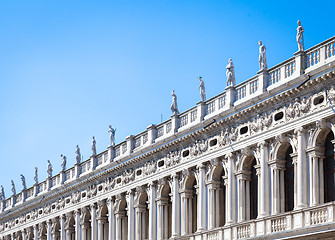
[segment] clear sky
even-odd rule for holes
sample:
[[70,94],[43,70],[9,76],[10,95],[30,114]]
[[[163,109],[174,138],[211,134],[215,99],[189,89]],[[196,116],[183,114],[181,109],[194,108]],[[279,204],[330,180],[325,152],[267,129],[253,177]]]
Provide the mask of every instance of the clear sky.
[[11,195],[10,179],[14,180],[17,192],[21,191],[20,173],[25,175],[28,187],[33,184],[34,166],[39,167],[39,181],[46,178],[47,160],[51,160],[55,173],[59,172],[61,162],[60,153],[68,157],[68,168],[75,163],[75,145],[79,145],[85,160],[90,156],[92,135],[96,137],[98,153],[105,150],[108,145],[108,124],[117,127],[116,142],[122,142],[126,136],[138,134],[151,124],[156,124],[170,117],[171,92],[173,88],[178,98],[178,105],[181,112],[195,105],[200,99],[198,88],[198,76],[202,76],[206,86],[207,99],[225,90],[225,67],[230,57],[234,60],[237,84],[255,75],[258,70],[258,41],[262,40],[267,48],[268,67],[273,66],[292,56],[298,50],[295,38],[298,18],[305,29],[305,49],[313,46],[335,35],[334,14],[334,1],[176,1],[136,1],[36,0],[32,1],[2,0],[0,4],[0,131],[1,140],[0,149],[1,156],[0,183],[5,187],[6,197]]

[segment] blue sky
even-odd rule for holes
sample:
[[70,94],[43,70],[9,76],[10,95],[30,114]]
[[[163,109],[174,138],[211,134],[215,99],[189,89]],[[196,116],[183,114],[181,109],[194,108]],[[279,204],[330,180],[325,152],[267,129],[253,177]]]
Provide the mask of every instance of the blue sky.
[[170,117],[171,90],[175,89],[178,100],[179,111],[183,111],[193,106],[200,100],[197,77],[202,76],[206,86],[207,99],[225,90],[225,67],[229,58],[234,60],[237,84],[255,75],[258,70],[258,40],[263,41],[267,48],[268,67],[273,66],[290,57],[298,50],[295,38],[298,18],[302,21],[305,31],[305,47],[307,48],[334,36],[333,1],[310,2],[306,1],[154,1],[75,1],[71,0],[49,1],[28,1],[9,0],[0,2],[0,134],[2,140],[0,146],[1,157],[0,182],[5,188],[7,198],[11,195],[10,179],[15,181],[17,192],[21,190],[20,174],[25,174],[28,187],[33,183],[34,166],[39,167],[39,180],[45,180],[47,160],[51,160],[55,174],[60,170],[61,154],[68,156],[68,168],[75,163],[75,145],[79,145],[85,160],[90,156],[92,135],[96,137],[98,153],[105,150],[108,144],[108,124],[117,128],[116,143],[121,142],[129,135],[134,135],[144,130],[151,124],[155,124]]

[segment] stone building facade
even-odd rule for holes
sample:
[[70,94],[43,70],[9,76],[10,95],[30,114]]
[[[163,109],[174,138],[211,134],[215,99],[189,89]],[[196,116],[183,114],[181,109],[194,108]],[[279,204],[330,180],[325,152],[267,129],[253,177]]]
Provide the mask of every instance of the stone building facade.
[[157,125],[152,125],[139,134],[127,137],[125,141],[108,147],[106,151],[91,156],[88,160],[80,162],[41,182],[36,181],[35,185],[7,198],[3,196],[0,205],[0,240],[113,240],[176,239],[238,239],[249,238],[272,239],[333,239],[335,234],[335,162],[334,158],[335,110],[335,58],[334,53],[335,36],[307,50],[295,53],[293,57],[269,69],[263,69],[255,76],[237,85],[232,84],[222,93],[208,100],[199,102],[196,106],[184,112],[173,114],[170,119]]

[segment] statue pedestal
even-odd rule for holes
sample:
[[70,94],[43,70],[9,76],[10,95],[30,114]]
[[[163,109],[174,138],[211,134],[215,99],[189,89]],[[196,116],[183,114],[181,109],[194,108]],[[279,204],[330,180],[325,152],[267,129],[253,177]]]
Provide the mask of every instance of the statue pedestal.
[[303,75],[306,67],[305,60],[306,62],[306,55],[304,51],[299,51],[295,53],[294,52],[295,60],[295,64],[296,64],[295,68],[295,72],[296,76],[298,76]]
[[25,202],[26,198],[26,189],[23,189],[21,193],[21,196],[22,202]]
[[197,122],[199,122],[203,121],[204,117],[206,113],[206,106],[205,102],[201,101],[202,102],[198,102],[197,105]]
[[225,88],[226,92],[226,105],[230,107],[228,108],[232,107],[235,101],[236,92],[235,87],[230,85]]
[[12,195],[11,198],[11,207],[14,207],[16,203],[16,199],[15,195]]
[[51,178],[52,177],[47,177],[46,180],[46,190],[49,191],[51,187],[51,181],[52,183]]
[[61,171],[60,174],[60,184],[64,184],[64,183],[66,179],[66,175],[64,171]]
[[75,169],[75,177],[78,178],[80,174],[80,164],[79,163],[75,163],[74,167]]
[[90,158],[90,161],[91,165],[90,170],[92,171],[96,169],[97,163],[96,155],[92,155]]
[[108,158],[110,163],[113,162],[114,156],[115,158],[114,146],[110,145],[106,148],[108,148]]
[[39,185],[35,183],[34,186],[34,196],[36,197],[38,195],[39,191]]
[[268,85],[269,78],[269,74],[267,70],[268,69],[261,69],[261,70],[257,72],[258,76],[258,88],[261,89],[262,94],[264,92],[265,92]]
[[179,127],[179,118],[178,114],[175,114],[171,116],[171,121],[172,125],[171,129],[172,133],[173,134],[177,132]]

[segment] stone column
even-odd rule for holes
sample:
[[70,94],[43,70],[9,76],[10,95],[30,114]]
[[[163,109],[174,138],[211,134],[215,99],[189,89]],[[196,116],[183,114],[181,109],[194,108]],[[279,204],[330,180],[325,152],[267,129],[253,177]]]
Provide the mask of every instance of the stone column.
[[148,238],[149,240],[153,240],[156,239],[156,206],[155,202],[156,196],[156,185],[155,183],[151,183],[148,187],[147,192],[149,204],[149,229]]
[[75,217],[74,215],[75,221],[75,240],[81,240],[81,236],[80,231],[81,230],[80,225],[80,209],[77,209],[75,212]]
[[104,240],[104,224],[105,224],[107,219],[105,218],[107,217],[103,217],[101,216],[97,218],[98,228],[98,240]]
[[226,186],[226,206],[227,204],[226,211],[226,224],[231,224],[235,222],[235,201],[236,197],[235,190],[234,168],[234,155],[229,153],[227,161],[228,165],[227,174],[227,180],[228,182]]
[[97,240],[97,232],[96,215],[96,210],[97,208],[95,204],[92,204],[91,207],[91,240]]
[[307,181],[306,154],[306,133],[305,129],[302,127],[297,130],[296,134],[297,134],[298,145],[297,150],[298,155],[297,156],[297,209],[303,208],[307,206]]
[[38,240],[38,225],[34,225],[33,227],[34,235],[34,240]]
[[122,240],[122,235],[126,235],[128,233],[124,232],[122,234],[122,219],[125,218],[124,213],[125,212],[115,211],[116,226],[115,231],[116,240]]
[[51,220],[47,220],[46,222],[47,226],[47,237],[46,235],[47,239],[47,240],[51,240],[51,223],[52,225]]
[[205,229],[206,227],[206,199],[205,174],[206,166],[203,164],[197,166],[197,172],[199,180],[198,187],[199,185],[198,203],[198,207],[197,205],[198,210],[198,214],[197,225],[198,228],[197,231],[201,231]]
[[65,229],[65,215],[61,215],[60,218],[60,234],[61,240],[66,240]]
[[244,222],[242,221],[246,220],[246,212],[245,214],[246,202],[245,200],[246,198],[245,194],[246,195],[245,191],[246,191],[245,187],[246,183],[246,179],[244,177],[241,173],[238,173],[237,177],[238,183],[238,191],[237,189],[238,195],[238,222]]
[[127,201],[127,206],[128,208],[127,212],[128,218],[128,239],[126,240],[134,240],[134,209],[133,194],[134,194],[132,190],[129,190],[127,193],[126,197]]
[[269,214],[269,191],[268,164],[268,146],[266,142],[262,142],[259,144],[260,150],[260,172],[261,170],[260,178],[261,176],[260,183],[260,216],[268,216]]
[[106,202],[108,210],[108,221],[109,227],[108,240],[115,240],[115,230],[114,213],[114,208],[113,210],[114,200],[113,201],[112,197],[109,197]]
[[[27,233],[26,229],[23,229],[22,232],[22,240],[29,240],[29,237],[27,237]],[[55,239],[54,238],[54,240],[55,240]]]
[[175,173],[176,174],[171,175],[172,182],[171,186],[172,194],[172,237],[176,237],[180,236],[180,224],[181,226],[180,217],[180,207],[179,188],[179,174]]

